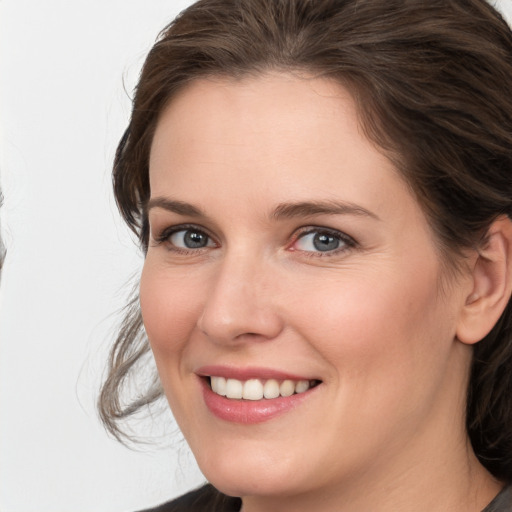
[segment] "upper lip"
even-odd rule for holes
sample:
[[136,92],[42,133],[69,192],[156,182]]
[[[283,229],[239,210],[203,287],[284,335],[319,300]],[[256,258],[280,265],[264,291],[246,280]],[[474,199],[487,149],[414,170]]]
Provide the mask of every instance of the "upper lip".
[[265,380],[269,379],[282,380],[292,380],[296,381],[305,380],[320,380],[309,376],[299,375],[276,369],[261,367],[239,367],[216,365],[209,365],[198,368],[195,372],[198,376],[205,377],[216,376],[220,377],[236,379],[241,381],[245,381],[251,379],[261,379]]

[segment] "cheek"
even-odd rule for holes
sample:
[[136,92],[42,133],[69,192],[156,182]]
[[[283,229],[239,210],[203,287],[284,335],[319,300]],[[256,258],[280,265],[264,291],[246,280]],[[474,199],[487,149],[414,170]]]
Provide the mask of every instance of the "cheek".
[[307,304],[303,303],[296,312],[303,336],[308,339],[322,359],[329,364],[329,382],[332,426],[321,425],[322,430],[329,428],[334,439],[340,437],[354,440],[351,448],[346,447],[346,459],[363,457],[362,451],[381,446],[392,446],[392,442],[411,436],[428,417],[446,380],[450,361],[450,350],[453,333],[451,317],[437,293],[436,280],[431,275],[413,281],[393,279],[393,274],[380,273],[377,279],[348,279],[310,295]]
[[152,262],[148,257],[145,263],[140,282],[140,299],[141,311],[146,332],[158,366],[164,360],[175,358],[177,352],[182,351],[191,332],[196,323],[199,300],[202,291],[191,282],[183,283],[183,276],[178,276],[171,274]]
[[296,318],[300,318],[301,329],[325,360],[329,361],[338,380],[350,382],[367,382],[368,386],[388,384],[391,392],[394,386],[401,386],[409,380],[428,379],[437,360],[447,356],[454,329],[449,311],[439,298],[437,287],[437,273],[426,268],[422,276],[407,275],[407,268],[401,268],[402,272],[369,272],[364,276],[355,274],[338,281],[333,280],[321,290],[309,286],[309,293],[297,293],[302,297],[308,296],[307,303],[296,302]]

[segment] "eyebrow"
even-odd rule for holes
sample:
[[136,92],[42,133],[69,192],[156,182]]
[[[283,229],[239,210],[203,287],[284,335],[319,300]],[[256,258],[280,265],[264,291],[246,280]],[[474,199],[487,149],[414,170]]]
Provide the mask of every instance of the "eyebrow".
[[[270,218],[274,220],[279,220],[290,219],[300,217],[309,217],[319,215],[352,215],[372,218],[376,220],[380,220],[378,216],[372,212],[360,206],[349,202],[337,201],[305,201],[301,202],[280,203],[271,213]],[[164,197],[157,197],[149,200],[146,210],[148,212],[153,208],[160,208],[179,215],[195,217],[207,217],[207,215],[199,208],[189,203]]]
[[157,197],[149,200],[147,204],[146,211],[149,212],[153,208],[160,208],[168,211],[174,213],[185,216],[200,217],[206,217],[206,215],[198,208],[188,203],[182,201],[174,200],[162,197]]
[[289,219],[297,217],[305,217],[319,215],[352,215],[372,218],[376,220],[380,220],[378,216],[370,211],[360,206],[349,202],[337,201],[311,201],[291,203],[282,203],[276,207],[272,214],[272,218],[277,220],[284,219]]

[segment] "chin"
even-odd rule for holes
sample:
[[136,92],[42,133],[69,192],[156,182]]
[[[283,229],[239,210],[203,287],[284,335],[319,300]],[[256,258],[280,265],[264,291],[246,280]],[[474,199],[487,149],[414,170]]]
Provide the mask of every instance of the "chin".
[[298,484],[295,480],[297,473],[290,468],[291,462],[283,459],[278,463],[271,457],[265,457],[261,457],[228,456],[204,460],[198,460],[199,467],[209,482],[220,491],[226,495],[239,497],[256,495],[263,496],[283,496],[294,492],[293,488]]

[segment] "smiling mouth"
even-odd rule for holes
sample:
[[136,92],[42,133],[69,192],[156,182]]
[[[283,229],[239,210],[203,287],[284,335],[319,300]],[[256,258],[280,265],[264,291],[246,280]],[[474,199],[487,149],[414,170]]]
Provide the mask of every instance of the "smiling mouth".
[[281,397],[288,397],[297,394],[304,393],[310,389],[317,386],[322,381],[316,380],[292,380],[288,379],[284,380],[270,379],[249,379],[244,381],[236,379],[217,376],[205,377],[210,388],[215,394],[234,400],[249,400],[256,401],[265,399],[269,400]]

